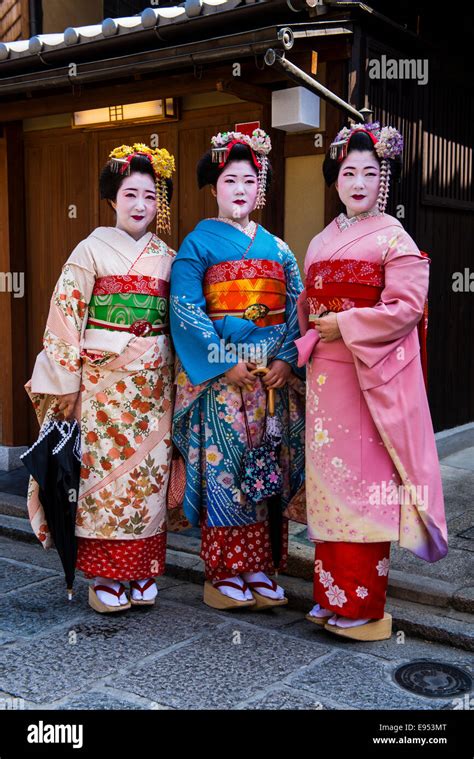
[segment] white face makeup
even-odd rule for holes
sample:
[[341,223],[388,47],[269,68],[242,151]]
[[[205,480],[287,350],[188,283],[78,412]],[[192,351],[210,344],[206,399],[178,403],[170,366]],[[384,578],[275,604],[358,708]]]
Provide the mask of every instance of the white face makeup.
[[217,180],[216,191],[212,191],[217,200],[220,216],[231,219],[245,227],[249,222],[249,214],[255,209],[258,188],[257,175],[256,169],[251,162],[245,161],[229,161]]
[[341,163],[336,185],[336,189],[342,202],[346,207],[347,216],[351,217],[372,210],[376,205],[380,182],[380,164],[372,151],[362,151],[352,150]]
[[124,179],[117,193],[116,201],[111,203],[117,214],[116,227],[130,234],[135,240],[139,240],[146,232],[148,227],[155,217],[156,213],[156,193],[155,184],[151,175],[135,172]]

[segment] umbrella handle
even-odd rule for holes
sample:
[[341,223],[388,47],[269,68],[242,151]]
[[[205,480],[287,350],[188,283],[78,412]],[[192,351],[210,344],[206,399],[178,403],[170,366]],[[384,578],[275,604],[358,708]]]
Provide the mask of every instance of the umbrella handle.
[[[275,412],[275,398],[274,389],[270,388],[267,392],[268,392],[268,412],[270,416],[273,416]],[[256,376],[260,375],[266,375],[270,371],[268,367],[260,366],[250,372],[252,374]]]

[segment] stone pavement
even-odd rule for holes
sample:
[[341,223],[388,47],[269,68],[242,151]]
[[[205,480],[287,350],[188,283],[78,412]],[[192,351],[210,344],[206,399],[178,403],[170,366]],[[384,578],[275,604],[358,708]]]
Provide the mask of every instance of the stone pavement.
[[[305,620],[302,611],[294,606],[266,612],[219,612],[202,604],[202,584],[167,575],[158,579],[159,601],[154,608],[133,608],[121,615],[98,615],[87,604],[87,580],[77,576],[73,601],[67,602],[62,571],[56,551],[46,552],[38,545],[0,536],[0,704],[3,699],[21,699],[16,708],[69,709],[353,709],[449,709],[472,708],[473,701],[444,697],[429,697],[412,694],[394,682],[394,672],[400,664],[422,659],[455,665],[472,674],[473,655],[452,646],[429,642],[405,633],[394,634],[390,640],[366,644],[340,640]],[[190,577],[197,558],[189,554],[180,571]],[[171,570],[177,572],[176,551],[169,551]]]
[[[393,617],[396,628],[408,635],[461,648],[470,651],[474,650],[474,628],[472,621],[474,600],[474,425],[467,425],[457,431],[437,434],[438,453],[440,457],[449,534],[449,551],[446,558],[433,564],[424,562],[392,543],[388,593],[388,608]],[[287,591],[292,607],[306,612],[312,606],[312,589],[311,582],[315,549],[307,539],[305,526],[292,522],[290,526],[290,552],[288,568],[282,581]],[[23,467],[9,472],[0,472],[0,535],[38,544],[27,519],[26,502],[27,473]],[[192,529],[183,533],[168,535],[168,573],[182,580],[203,583],[203,566],[199,556],[199,530]]]

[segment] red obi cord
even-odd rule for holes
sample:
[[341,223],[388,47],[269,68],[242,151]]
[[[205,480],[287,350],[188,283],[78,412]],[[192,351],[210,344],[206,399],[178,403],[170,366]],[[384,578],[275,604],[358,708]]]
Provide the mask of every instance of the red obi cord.
[[83,571],[87,578],[98,577],[103,577],[123,581],[147,579],[151,577],[164,574],[165,568],[166,542],[166,532],[148,538],[125,540],[100,539],[77,537],[78,547],[76,568]]
[[168,281],[144,275],[110,275],[108,276],[100,277],[96,279],[93,291],[93,295],[104,295],[120,293],[132,293],[148,295],[158,297],[169,298],[169,293],[170,285]]
[[333,542],[325,542],[316,544],[314,580],[314,600],[323,608],[330,610],[339,615],[353,619],[363,618],[378,619],[383,618],[388,580],[390,542],[365,543]]

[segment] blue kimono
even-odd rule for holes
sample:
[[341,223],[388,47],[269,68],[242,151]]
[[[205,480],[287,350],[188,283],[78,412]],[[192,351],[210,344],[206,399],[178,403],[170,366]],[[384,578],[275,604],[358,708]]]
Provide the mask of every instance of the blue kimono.
[[184,239],[172,266],[170,304],[170,328],[177,355],[176,385],[177,391],[173,425],[173,440],[186,461],[186,488],[183,509],[190,524],[197,525],[205,508],[208,526],[244,526],[267,519],[266,501],[256,506],[248,503],[240,488],[241,457],[249,444],[242,407],[244,401],[252,444],[258,446],[264,430],[266,393],[263,383],[258,379],[252,391],[242,390],[226,381],[225,373],[240,360],[269,365],[275,359],[285,360],[292,368],[291,381],[283,388],[275,390],[275,412],[283,427],[280,457],[283,479],[281,506],[283,510],[304,481],[304,386],[298,375],[295,339],[299,337],[296,302],[303,287],[297,263],[288,246],[261,226],[256,224],[253,239],[234,224],[215,219],[205,219]]

